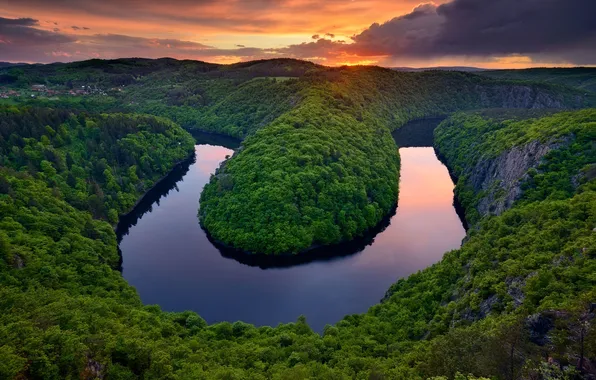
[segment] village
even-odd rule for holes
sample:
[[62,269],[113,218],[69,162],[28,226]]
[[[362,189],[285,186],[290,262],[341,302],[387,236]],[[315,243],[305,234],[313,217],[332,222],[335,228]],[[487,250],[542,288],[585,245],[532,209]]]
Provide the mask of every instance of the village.
[[0,87],[0,99],[23,98],[30,98],[45,97],[50,98],[60,96],[106,96],[123,90],[123,86],[111,88],[106,90],[93,85],[81,85],[80,87],[69,89],[59,89],[51,88],[43,84],[34,84],[28,89],[17,90],[8,88]]

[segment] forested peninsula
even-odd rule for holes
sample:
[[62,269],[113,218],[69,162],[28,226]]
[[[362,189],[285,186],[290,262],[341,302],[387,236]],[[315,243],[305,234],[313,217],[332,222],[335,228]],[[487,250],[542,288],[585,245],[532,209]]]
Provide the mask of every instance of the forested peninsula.
[[[574,378],[596,365],[596,333],[593,304],[596,297],[596,109],[555,110],[593,106],[594,94],[578,88],[452,72],[403,73],[372,67],[329,68],[288,60],[263,61],[226,66],[189,61],[132,59],[14,67],[0,70],[0,83],[13,91],[24,91],[39,83],[34,96],[1,99],[0,123],[0,378],[83,379],[347,379],[506,378]],[[450,116],[435,130],[435,148],[457,181],[456,193],[471,227],[461,248],[447,253],[440,262],[392,285],[381,302],[362,314],[350,315],[317,335],[302,316],[294,323],[257,327],[240,321],[209,324],[194,312],[173,313],[142,304],[137,293],[121,276],[114,225],[157,180],[193,153],[194,139],[185,130],[199,129],[244,138],[241,148],[220,167],[203,193],[199,213],[205,227],[226,244],[245,250],[272,254],[300,252],[315,244],[328,244],[357,236],[376,223],[396,202],[399,158],[389,132],[410,120],[434,116]],[[82,91],[77,96],[47,91]],[[532,113],[510,108],[533,108]]]
[[303,253],[314,247],[342,242],[361,236],[385,217],[397,201],[399,161],[396,147],[390,135],[391,131],[414,119],[446,115],[457,110],[500,107],[515,108],[571,108],[583,106],[588,101],[578,92],[557,92],[555,87],[502,83],[460,73],[431,72],[427,73],[402,73],[380,68],[359,67],[332,70],[314,74],[302,80],[303,89],[298,93],[301,100],[295,108],[285,113],[244,141],[242,150],[224,163],[202,193],[200,215],[201,223],[216,240],[244,251],[269,254]]

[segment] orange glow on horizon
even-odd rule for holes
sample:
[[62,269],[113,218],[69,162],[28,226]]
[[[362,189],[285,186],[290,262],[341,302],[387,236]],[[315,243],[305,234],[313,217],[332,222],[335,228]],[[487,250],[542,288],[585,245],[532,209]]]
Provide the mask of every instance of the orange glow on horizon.
[[[0,60],[27,62],[75,61],[96,58],[108,59],[130,57],[191,59],[224,64],[259,59],[286,57],[302,59],[329,66],[375,65],[393,67],[471,66],[492,69],[554,66],[561,67],[576,66],[568,62],[536,62],[524,55],[477,57],[408,58],[397,55],[388,56],[387,50],[379,51],[373,46],[369,49],[356,46],[350,36],[356,36],[371,27],[410,13],[421,4],[429,5],[423,0],[413,1],[362,0],[317,2],[313,0],[281,0],[274,2],[239,2],[235,0],[221,0],[217,2],[184,2],[168,4],[152,1],[139,2],[131,0],[122,0],[117,4],[112,1],[71,3],[35,0],[19,2],[6,2],[0,5],[0,17],[16,19],[27,18],[38,20],[34,28],[50,34],[59,34],[72,41],[59,43],[44,51],[37,45],[31,45],[39,54],[31,58],[25,53],[14,59],[0,56]],[[433,0],[431,4],[440,5],[452,0]],[[5,44],[10,41],[0,34],[0,40]]]

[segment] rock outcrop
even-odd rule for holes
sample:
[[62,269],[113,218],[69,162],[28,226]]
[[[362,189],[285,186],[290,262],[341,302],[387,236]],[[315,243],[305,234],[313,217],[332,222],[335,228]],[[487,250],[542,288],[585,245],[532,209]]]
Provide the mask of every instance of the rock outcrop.
[[467,182],[476,193],[485,194],[478,202],[476,208],[481,216],[501,214],[512,206],[514,202],[520,198],[523,192],[521,186],[527,178],[529,169],[538,167],[545,155],[568,144],[571,139],[565,139],[561,141],[553,141],[545,143],[534,141],[522,146],[516,146],[502,153],[496,158],[482,160],[477,163]]
[[[488,88],[480,86],[476,89],[480,95],[480,99],[482,107],[487,108],[491,107],[510,108],[543,109],[551,108],[556,109],[561,109],[569,106],[568,102],[565,101],[562,96],[533,86],[525,85],[518,85],[504,84],[488,87]],[[583,100],[580,96],[574,106],[580,106]]]

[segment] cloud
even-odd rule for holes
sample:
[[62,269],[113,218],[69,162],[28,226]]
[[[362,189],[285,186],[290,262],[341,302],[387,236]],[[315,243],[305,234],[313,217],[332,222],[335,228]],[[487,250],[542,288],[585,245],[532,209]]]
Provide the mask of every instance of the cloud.
[[76,38],[53,31],[48,31],[41,29],[35,27],[39,25],[37,20],[30,18],[26,18],[12,19],[0,17],[0,40],[2,44],[3,55],[9,56],[14,52],[38,46],[73,42]]
[[222,49],[196,42],[173,39],[138,37],[116,34],[74,35],[48,31],[32,27],[38,25],[37,21],[32,19],[12,19],[0,18],[0,47],[4,59],[12,61],[40,62],[45,63],[63,61],[83,60],[93,58],[102,58],[109,59],[123,57],[141,57],[152,58],[171,57],[215,61],[220,61],[224,59],[237,61],[264,58],[277,56],[278,52],[271,50],[252,48],[239,45],[234,49]]
[[365,56],[380,56],[387,55],[391,56],[402,55],[416,56],[429,54],[433,49],[437,37],[440,33],[444,23],[444,18],[437,13],[437,7],[431,3],[418,5],[411,13],[397,17],[382,24],[375,23],[360,34],[353,37],[354,44],[351,48],[354,53]]
[[[403,14],[385,22],[361,25],[347,32],[345,22],[362,22],[363,15],[374,10],[376,19],[387,13],[387,9],[402,9],[417,0],[363,0],[348,2],[336,0],[321,3],[314,0],[173,0],[167,6],[156,0],[105,0],[101,2],[86,0],[21,0],[4,7],[14,14],[23,14],[34,18],[0,18],[0,45],[3,60],[49,62],[56,60],[79,60],[93,57],[110,58],[135,56],[153,58],[166,56],[224,62],[281,56],[306,59],[329,64],[359,61],[383,62],[388,64],[418,62],[429,65],[442,60],[501,62],[514,60],[518,63],[527,59],[529,63],[596,64],[596,22],[592,19],[596,11],[596,0],[450,0],[434,0],[440,3],[422,3]],[[226,49],[194,42],[205,37],[236,48]],[[42,27],[36,19],[59,21],[64,33],[47,22]],[[15,7],[45,10],[46,14],[17,12]],[[75,25],[69,28],[63,26],[72,24],[87,25],[93,28],[94,34],[82,32],[90,28]],[[300,30],[304,43],[295,43],[296,30]],[[336,36],[353,35],[348,42],[335,40]],[[268,35],[272,36],[271,45],[280,47],[266,47]],[[246,47],[256,41],[262,48]],[[294,35],[283,42],[287,33]],[[327,29],[335,32],[322,34]]]
[[1,17],[0,18],[0,27],[3,26],[16,26],[27,27],[34,26],[39,24],[37,20],[30,18],[24,18],[12,19]]
[[347,54],[346,50],[348,46],[344,41],[334,41],[323,38],[316,39],[316,41],[290,45],[286,47],[275,49],[271,49],[276,53],[287,57],[312,60],[319,62],[332,61],[337,58]]
[[452,56],[470,56],[481,57],[515,55],[528,55],[537,59],[568,61],[579,64],[596,64],[596,24],[593,17],[596,12],[596,2],[592,0],[456,0],[437,6],[431,3],[421,4],[410,13],[393,19],[382,24],[374,24],[360,34],[353,37],[354,43],[350,48],[359,55],[428,58]]
[[15,0],[2,2],[0,10],[12,15],[26,15],[45,20],[59,21],[62,26],[83,24],[103,33],[110,31],[138,35],[171,31],[184,35],[189,32],[216,32],[224,34],[273,33],[306,34],[310,35],[321,30],[332,31],[336,34],[351,35],[388,14],[400,14],[410,9],[412,0],[360,0],[356,1],[334,0],[323,1],[313,0],[171,0],[167,1],[155,0]]
[[[112,20],[129,20],[137,22],[141,21],[154,24],[173,23],[192,25],[215,28],[227,28],[231,30],[262,31],[281,22],[270,18],[263,15],[265,11],[274,7],[283,6],[289,0],[259,0],[247,1],[225,0],[221,1],[213,0],[172,0],[165,5],[162,1],[154,0],[141,1],[135,0],[20,0],[14,4],[8,4],[5,8],[14,11],[28,11],[32,9],[40,11],[56,13],[66,12],[87,18],[91,15]],[[74,30],[84,29],[74,26]]]

